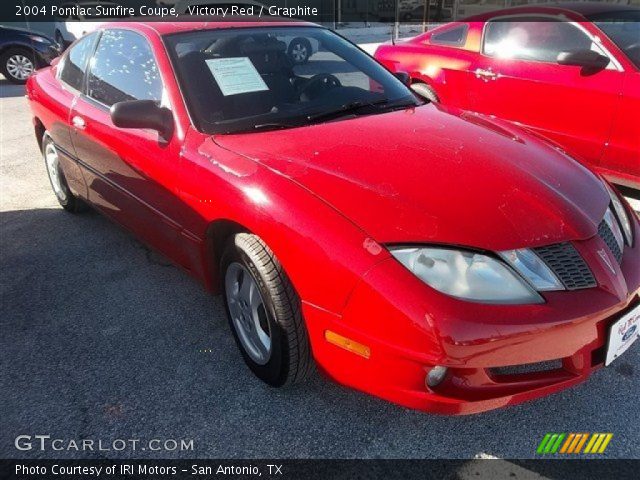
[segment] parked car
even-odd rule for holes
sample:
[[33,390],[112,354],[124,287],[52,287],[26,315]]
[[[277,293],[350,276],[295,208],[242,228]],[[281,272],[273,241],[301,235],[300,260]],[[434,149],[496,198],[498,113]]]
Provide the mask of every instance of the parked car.
[[[640,221],[611,185],[544,141],[508,123],[419,100],[407,86],[368,55],[328,29],[298,22],[112,23],[76,42],[56,65],[33,76],[26,85],[36,133],[55,195],[64,209],[75,213],[88,204],[122,225],[223,297],[230,326],[247,366],[272,387],[290,384],[308,377],[314,363],[336,381],[415,409],[454,414],[477,412],[536,398],[578,383],[622,354],[637,338],[640,321]],[[305,65],[292,65],[282,38],[314,38],[322,50]]]
[[99,5],[106,7],[116,7],[120,4],[107,1],[84,1],[80,0],[61,4],[61,12],[76,6],[80,6],[95,14],[90,17],[85,17],[81,15],[73,15],[66,17],[57,16],[54,26],[54,35],[57,42],[65,48],[82,36],[99,28],[102,24],[116,19],[112,17],[101,18],[96,12],[95,7]]
[[[180,0],[175,4],[176,12],[180,15],[187,15],[192,12],[194,7],[205,7],[209,9],[225,9],[230,16],[233,12],[232,8],[236,7],[244,9],[252,8],[255,15],[261,15],[263,18],[269,16],[269,6],[254,0]],[[312,55],[318,51],[318,44],[313,38],[293,37],[285,38],[281,36],[280,40],[285,42],[287,47],[286,51],[292,62],[300,65],[306,63]],[[203,15],[198,16],[203,17]]]
[[24,84],[29,76],[38,68],[46,66],[56,57],[60,55],[61,49],[53,40],[43,34],[22,29],[0,26],[0,71],[11,83]]
[[617,183],[640,189],[640,123],[637,118],[640,107],[640,10],[636,7],[589,2],[564,6],[536,6],[513,8],[472,17],[466,21],[447,24],[404,43],[382,45],[374,56],[393,71],[407,71],[421,94],[435,101],[512,121],[548,138],[593,169]]

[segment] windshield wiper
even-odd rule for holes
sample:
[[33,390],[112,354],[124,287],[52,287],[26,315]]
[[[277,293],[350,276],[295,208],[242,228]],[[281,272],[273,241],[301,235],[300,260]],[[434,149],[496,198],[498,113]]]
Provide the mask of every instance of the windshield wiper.
[[252,126],[251,130],[257,131],[258,130],[283,129],[298,127],[302,125],[298,124],[280,122],[270,122],[266,123],[258,124]]
[[399,108],[404,108],[417,105],[412,101],[408,101],[404,99],[401,101],[391,101],[388,99],[381,99],[376,101],[370,102],[355,101],[344,104],[334,110],[307,115],[307,120],[312,122],[329,118],[333,118],[351,114],[357,114],[362,109],[369,107],[382,107],[376,110],[378,111]]

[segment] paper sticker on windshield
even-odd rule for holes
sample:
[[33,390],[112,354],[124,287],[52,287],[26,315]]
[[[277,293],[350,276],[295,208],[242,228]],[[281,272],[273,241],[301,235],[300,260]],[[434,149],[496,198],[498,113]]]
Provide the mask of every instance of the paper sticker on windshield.
[[269,90],[268,88],[253,64],[248,57],[234,57],[232,58],[208,59],[206,62],[221,90],[224,96]]

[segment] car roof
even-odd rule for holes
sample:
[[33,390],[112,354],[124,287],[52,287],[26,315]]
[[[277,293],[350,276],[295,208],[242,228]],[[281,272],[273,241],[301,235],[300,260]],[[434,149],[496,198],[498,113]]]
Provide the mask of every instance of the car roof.
[[540,13],[555,15],[568,14],[574,16],[579,16],[586,17],[599,14],[622,11],[640,11],[640,8],[632,5],[624,5],[599,2],[549,2],[549,3],[530,5],[525,5],[496,10],[467,17],[461,21],[486,21],[493,18],[506,15]]
[[193,31],[220,29],[236,29],[256,27],[271,27],[308,26],[321,28],[319,25],[309,22],[286,19],[278,20],[271,18],[267,21],[257,19],[255,20],[246,20],[253,17],[243,17],[243,21],[230,21],[226,19],[215,21],[204,22],[200,20],[189,20],[191,17],[180,17],[185,19],[179,22],[148,21],[140,22],[127,21],[125,22],[110,22],[103,25],[102,28],[110,28],[123,27],[144,30],[150,29],[162,36],[177,33],[183,33]]

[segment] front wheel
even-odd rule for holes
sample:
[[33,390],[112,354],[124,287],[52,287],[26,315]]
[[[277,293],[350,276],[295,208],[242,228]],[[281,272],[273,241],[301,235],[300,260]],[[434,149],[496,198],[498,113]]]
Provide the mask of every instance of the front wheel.
[[87,206],[82,200],[74,196],[68,185],[59,160],[58,152],[54,143],[49,135],[45,133],[42,144],[42,151],[51,185],[53,190],[60,205],[67,211],[74,213],[86,210]]
[[238,233],[230,239],[221,260],[221,271],[223,275],[224,300],[229,322],[237,344],[245,362],[255,375],[269,385],[277,387],[299,382],[308,377],[313,365],[308,337],[301,310],[300,300],[280,263],[273,253],[259,237],[246,233]]

